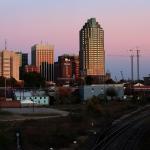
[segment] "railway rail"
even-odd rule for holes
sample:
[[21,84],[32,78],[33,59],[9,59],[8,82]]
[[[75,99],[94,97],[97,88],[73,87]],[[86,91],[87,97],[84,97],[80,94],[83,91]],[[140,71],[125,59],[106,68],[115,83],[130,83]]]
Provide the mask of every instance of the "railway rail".
[[142,136],[144,130],[143,125],[146,121],[148,119],[150,119],[150,111],[149,106],[147,106],[134,112],[119,119],[113,122],[111,127],[109,128],[104,132],[98,136],[96,141],[94,145],[91,149],[92,150],[138,150],[138,143],[139,143]]

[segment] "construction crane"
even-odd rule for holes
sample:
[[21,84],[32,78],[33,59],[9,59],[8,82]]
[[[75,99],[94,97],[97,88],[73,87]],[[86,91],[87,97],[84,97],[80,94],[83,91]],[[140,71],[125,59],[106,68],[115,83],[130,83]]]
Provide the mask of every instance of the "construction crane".
[[123,80],[124,80],[123,71],[120,71],[122,79]]
[[116,75],[115,77],[115,81],[118,82],[117,77]]

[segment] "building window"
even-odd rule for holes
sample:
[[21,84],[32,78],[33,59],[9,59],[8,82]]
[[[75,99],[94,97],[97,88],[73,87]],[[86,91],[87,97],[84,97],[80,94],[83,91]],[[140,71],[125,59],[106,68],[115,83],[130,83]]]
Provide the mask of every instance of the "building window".
[[94,93],[94,88],[93,89],[92,87],[91,92]]

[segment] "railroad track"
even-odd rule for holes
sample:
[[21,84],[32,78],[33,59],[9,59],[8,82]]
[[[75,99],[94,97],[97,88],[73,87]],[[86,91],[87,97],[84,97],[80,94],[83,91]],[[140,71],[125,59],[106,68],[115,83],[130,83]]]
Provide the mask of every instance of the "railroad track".
[[150,115],[150,110],[144,110],[144,109],[141,111],[139,111],[130,115],[123,120],[122,118],[121,121],[112,125],[112,127],[108,128],[103,134],[98,137],[94,145],[91,150],[135,150],[139,149],[137,147],[140,137],[141,138],[143,129],[141,127],[143,123],[144,125],[145,119],[147,119]]

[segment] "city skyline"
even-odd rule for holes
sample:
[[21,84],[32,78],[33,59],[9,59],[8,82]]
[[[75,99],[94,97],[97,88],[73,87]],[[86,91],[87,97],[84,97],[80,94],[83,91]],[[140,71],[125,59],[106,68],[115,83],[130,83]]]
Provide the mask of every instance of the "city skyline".
[[[1,0],[0,5],[0,15],[1,19],[0,34],[0,46],[2,50],[4,46],[3,42],[6,37],[8,44],[8,49],[23,50],[21,51],[30,53],[31,46],[36,43],[38,43],[42,40],[55,45],[55,61],[58,56],[67,53],[71,54],[73,53],[78,54],[79,48],[79,36],[78,38],[79,31],[82,26],[87,19],[92,17],[96,18],[98,22],[102,25],[105,31],[105,40],[106,62],[106,71],[109,70],[113,76],[116,75],[119,79],[121,69],[124,73],[125,78],[130,77],[130,66],[129,49],[136,49],[136,47],[142,50],[140,60],[140,77],[149,74],[148,70],[148,66],[149,62],[148,57],[149,53],[147,51],[149,50],[150,46],[148,39],[150,38],[150,28],[149,30],[150,23],[147,18],[150,16],[149,10],[150,2],[146,0],[121,1],[117,0],[109,2],[102,1],[96,0],[91,1],[89,0],[82,0],[82,2],[79,0],[75,1],[63,0],[61,2],[57,0],[53,1],[45,0],[44,2],[40,0],[34,1],[25,0],[27,1],[12,0],[11,2],[8,0]],[[117,55],[124,55],[124,57],[112,56],[108,55]]]

